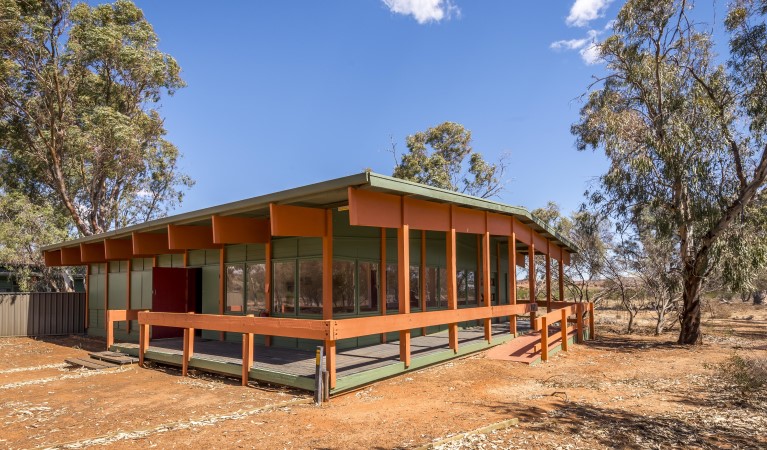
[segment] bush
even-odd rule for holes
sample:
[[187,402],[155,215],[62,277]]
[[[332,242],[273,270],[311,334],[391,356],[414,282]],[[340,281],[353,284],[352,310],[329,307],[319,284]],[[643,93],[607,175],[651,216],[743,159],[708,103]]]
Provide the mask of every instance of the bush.
[[742,396],[750,396],[756,393],[764,394],[764,390],[767,386],[767,358],[745,358],[738,355],[734,355],[719,366],[719,376],[732,387],[736,392]]

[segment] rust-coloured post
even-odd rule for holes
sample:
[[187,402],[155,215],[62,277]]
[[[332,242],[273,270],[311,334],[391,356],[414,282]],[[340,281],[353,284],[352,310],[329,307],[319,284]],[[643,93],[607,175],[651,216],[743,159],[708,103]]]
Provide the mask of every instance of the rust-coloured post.
[[[106,341],[106,350],[109,351],[111,347],[114,343],[114,333],[113,324],[110,312],[108,309],[105,312]],[[108,278],[108,273],[107,276]]]
[[[265,243],[265,312],[270,316],[272,309],[272,254],[271,237],[269,237],[270,242]],[[264,343],[266,347],[271,347],[271,336],[268,335],[264,337]]]
[[107,350],[109,350],[111,346],[114,342],[114,331],[113,324],[110,324],[107,319],[108,316],[107,313],[109,310],[109,287],[110,263],[106,262],[104,265],[106,269],[104,285],[104,295],[105,327],[109,329],[106,331],[107,341]]
[[[131,297],[132,293],[131,289],[132,275],[132,260],[128,258],[127,263],[127,270],[126,305],[126,310],[132,310],[131,303]],[[132,327],[132,321],[127,319],[127,333],[130,335]]]
[[325,352],[326,366],[325,370],[329,373],[329,388],[333,390],[336,386],[337,377],[336,370],[336,340],[325,340]]
[[84,322],[85,320],[84,328],[87,330],[89,327],[89,308],[90,286],[90,264],[86,264],[85,287],[85,317]]
[[568,351],[568,327],[567,322],[568,316],[567,312],[568,308],[566,307],[561,309],[561,323],[560,328],[561,326],[562,344],[562,351]]
[[[510,304],[517,304],[517,282],[516,273],[517,263],[516,256],[517,258],[516,245],[516,233],[512,231],[509,241],[508,255],[509,263],[509,272],[510,286],[509,290],[510,298]],[[517,315],[513,315],[509,317],[510,323],[510,333],[516,337],[517,332]]]
[[535,253],[535,247],[533,243],[531,243],[528,249],[528,275],[529,295],[529,299],[531,303],[536,303],[536,276]]
[[551,278],[551,258],[548,252],[550,247],[547,243],[547,253],[545,256],[545,283],[546,291],[547,313],[552,311],[551,303],[552,299]]
[[[189,363],[190,362],[194,352],[194,338],[195,328],[185,328],[183,331],[183,344],[182,367],[182,376],[186,376],[188,371]],[[193,310],[192,312],[188,312],[188,314],[194,314]]]
[[[381,315],[385,317],[387,310],[387,258],[386,254],[387,240],[387,229],[382,227],[380,230],[381,231],[380,246],[380,267],[379,272],[381,292],[379,298],[381,310]],[[387,339],[386,333],[380,334],[381,343],[386,343]]]
[[[457,310],[457,271],[456,248],[456,232],[454,228],[446,233],[446,245],[447,283],[448,296],[447,301],[448,310]],[[458,336],[457,323],[451,323],[448,325],[449,331],[449,346],[454,352],[458,353]]]
[[576,315],[577,313],[576,322],[576,340],[580,345],[583,341],[583,303],[576,303]]
[[[409,246],[409,226],[404,224],[397,230],[398,246],[398,282],[399,314],[410,314],[410,278],[409,273],[410,269]],[[405,367],[409,367],[411,358],[410,345],[411,332],[408,330],[399,331],[400,339],[400,358],[403,362]]]
[[[219,252],[219,315],[224,315],[225,309],[225,294],[226,296],[225,287],[226,280],[225,263],[225,248],[223,245]],[[219,341],[225,341],[225,332],[221,331],[219,334]]]
[[541,357],[542,361],[548,361],[548,345],[549,347],[548,340],[549,336],[548,329],[547,317],[545,316],[540,317],[541,323]]
[[149,325],[145,324],[139,324],[139,364],[142,368],[144,365],[144,358],[149,346],[149,338],[150,332]]
[[594,303],[590,301],[588,305],[589,309],[589,340],[591,340],[595,339],[595,332],[594,311]]
[[[558,261],[558,279],[559,301],[561,302],[565,301],[564,277],[564,266],[563,259],[560,255],[560,259]],[[564,252],[564,250],[561,251]]]
[[243,333],[242,338],[242,359],[243,357],[242,366],[242,386],[247,386],[249,378],[249,372],[252,366],[253,358],[253,333]]
[[[483,274],[482,272],[483,287],[482,291],[483,299],[482,306],[489,307],[491,304],[490,291],[490,233],[486,230],[482,237],[482,264]],[[484,332],[484,337],[487,342],[491,344],[492,332],[491,318],[483,318]],[[487,221],[487,212],[484,217]]]
[[[427,310],[426,287],[426,231],[422,229],[421,234],[420,262],[420,278],[419,276],[420,284],[421,311],[426,312]],[[421,333],[424,337],[426,334],[426,327],[422,327]]]

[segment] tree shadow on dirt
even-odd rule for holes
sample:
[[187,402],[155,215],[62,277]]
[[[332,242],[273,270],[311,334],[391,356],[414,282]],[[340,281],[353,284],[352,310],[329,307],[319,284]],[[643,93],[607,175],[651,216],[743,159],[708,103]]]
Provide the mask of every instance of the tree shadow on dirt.
[[612,335],[606,338],[597,337],[597,339],[586,341],[585,344],[589,347],[600,350],[606,350],[624,353],[632,353],[651,350],[675,350],[689,348],[672,341],[661,341],[639,337],[617,336]]
[[105,339],[79,335],[69,335],[65,336],[34,336],[29,338],[38,341],[69,348],[79,349],[91,352],[97,352],[106,350],[106,343]]

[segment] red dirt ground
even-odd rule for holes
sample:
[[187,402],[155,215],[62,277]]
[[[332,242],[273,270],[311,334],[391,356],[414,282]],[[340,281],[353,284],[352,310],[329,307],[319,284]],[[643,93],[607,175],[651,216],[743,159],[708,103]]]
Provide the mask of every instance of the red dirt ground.
[[82,448],[105,445],[116,448],[410,448],[436,443],[443,438],[515,417],[520,424],[488,434],[470,434],[438,448],[752,448],[767,447],[767,414],[764,401],[741,402],[717,376],[718,365],[736,353],[745,356],[767,358],[767,310],[750,307],[751,320],[739,310],[706,323],[706,344],[691,348],[669,344],[675,336],[624,335],[599,327],[597,339],[536,366],[486,359],[483,353],[385,381],[335,399],[320,408],[308,403],[303,393],[251,383],[246,389],[236,380],[198,373],[182,379],[176,369],[158,366],[148,369],[133,367],[94,372],[61,367],[64,357],[85,356],[88,350],[102,350],[103,341],[76,337],[42,340],[23,338],[0,338],[0,448]]

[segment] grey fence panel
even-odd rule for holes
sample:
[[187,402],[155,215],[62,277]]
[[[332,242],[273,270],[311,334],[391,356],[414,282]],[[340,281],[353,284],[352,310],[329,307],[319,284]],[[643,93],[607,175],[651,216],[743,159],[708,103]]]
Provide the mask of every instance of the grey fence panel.
[[44,336],[78,334],[85,334],[85,293],[2,293],[0,297],[0,336]]

